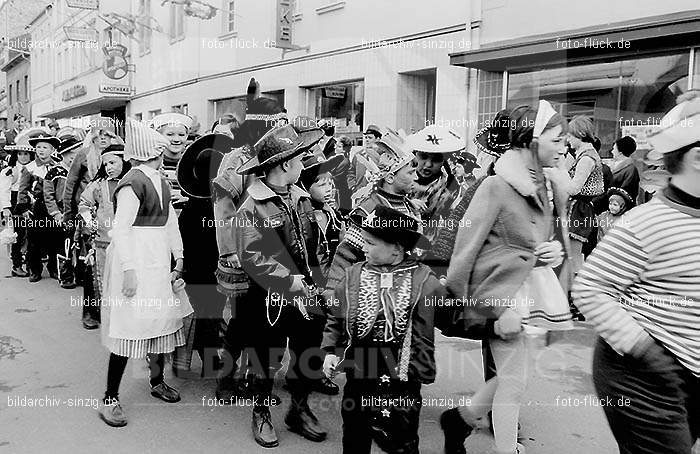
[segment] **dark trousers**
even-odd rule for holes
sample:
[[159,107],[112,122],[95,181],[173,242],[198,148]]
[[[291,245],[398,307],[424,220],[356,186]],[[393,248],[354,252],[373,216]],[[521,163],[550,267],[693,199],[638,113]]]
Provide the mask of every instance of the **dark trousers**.
[[249,370],[260,378],[255,390],[261,398],[267,397],[272,390],[274,375],[281,367],[282,359],[289,339],[290,364],[287,373],[287,380],[293,400],[299,403],[306,399],[311,392],[313,381],[323,377],[322,365],[325,354],[320,348],[321,338],[320,324],[325,322],[318,318],[305,319],[297,307],[291,303],[291,297],[284,297],[290,300],[271,304],[268,313],[265,302],[268,292],[253,288],[246,304],[239,304],[236,316],[240,317],[236,322],[247,325],[248,343],[246,350]]
[[373,439],[382,450],[388,453],[419,453],[419,440],[418,431],[421,406],[420,382],[403,382],[393,379],[387,383],[379,379],[353,379],[350,373],[344,388],[341,411],[343,422],[343,432],[342,441],[344,454],[370,454]]
[[82,262],[78,262],[82,271],[83,281],[83,305],[82,318],[85,319],[89,317],[96,321],[101,322],[101,301],[99,301],[98,295],[95,289],[95,285],[93,271],[93,267],[87,265]]
[[490,348],[489,339],[487,338],[481,341],[481,349],[484,372],[484,381],[486,382],[492,378],[496,377],[497,373],[495,362]]
[[700,435],[700,379],[680,364],[672,354],[658,343],[654,343],[641,359],[636,359],[628,355],[620,356],[604,341],[599,338],[594,352],[593,367],[593,378],[595,387],[604,409],[608,422],[622,454],[690,454],[694,442]]
[[48,254],[47,270],[53,273],[57,273],[58,269],[57,262],[57,255],[62,245],[62,230],[56,226],[54,220],[48,216],[43,214],[39,210],[35,210],[33,218],[29,221],[29,225],[27,229],[27,261],[29,269],[31,273],[41,275],[43,270],[42,258]]

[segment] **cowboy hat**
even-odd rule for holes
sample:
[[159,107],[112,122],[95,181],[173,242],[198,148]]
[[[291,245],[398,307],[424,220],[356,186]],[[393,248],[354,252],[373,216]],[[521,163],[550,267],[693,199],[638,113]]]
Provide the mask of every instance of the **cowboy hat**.
[[626,208],[630,209],[636,205],[634,201],[628,192],[621,188],[615,187],[611,187],[607,192],[608,199],[609,198],[614,195],[616,195],[620,197],[624,200]]
[[399,211],[383,205],[379,205],[371,212],[365,216],[359,211],[355,214],[351,214],[350,220],[363,230],[389,243],[400,244],[409,250],[416,248],[423,249],[429,249],[431,245],[429,240],[419,230],[420,220],[402,213]]
[[211,191],[210,182],[216,175],[224,155],[234,148],[234,141],[229,135],[212,133],[200,137],[187,147],[177,165],[177,180],[183,193],[195,198],[206,199],[211,197]]
[[314,153],[304,157],[303,162],[304,168],[301,173],[300,180],[306,189],[308,190],[318,176],[325,173],[333,174],[343,160],[343,156],[339,155],[331,155],[327,160],[322,153]]
[[474,139],[476,145],[478,150],[498,158],[506,151],[511,148],[510,139],[510,121],[509,110],[504,109],[498,112],[491,123],[478,131]]
[[[647,140],[652,146],[655,151],[661,154],[669,153],[700,141],[700,97],[694,97],[681,102],[672,109],[661,119],[659,129],[647,135]],[[690,93],[687,95],[697,96],[697,93]]]
[[41,133],[34,137],[29,138],[28,142],[30,146],[35,147],[41,142],[49,143],[54,149],[58,149],[60,146],[60,139],[48,133]]
[[255,143],[254,148],[255,157],[254,157],[243,164],[237,169],[237,173],[242,175],[256,173],[276,166],[295,157],[296,156],[307,151],[304,147],[304,143],[291,125],[287,125],[276,127],[269,131]]

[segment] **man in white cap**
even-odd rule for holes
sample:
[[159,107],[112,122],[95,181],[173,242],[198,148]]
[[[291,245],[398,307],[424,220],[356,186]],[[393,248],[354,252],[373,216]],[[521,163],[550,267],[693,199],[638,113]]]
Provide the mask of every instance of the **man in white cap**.
[[700,97],[689,94],[661,120],[660,129],[648,137],[649,143],[661,154],[671,178],[667,186],[650,201],[628,212],[625,221],[614,226],[592,253],[579,273],[572,290],[578,307],[600,335],[594,354],[593,379],[600,400],[613,403],[603,407],[621,453],[689,453],[700,433]]

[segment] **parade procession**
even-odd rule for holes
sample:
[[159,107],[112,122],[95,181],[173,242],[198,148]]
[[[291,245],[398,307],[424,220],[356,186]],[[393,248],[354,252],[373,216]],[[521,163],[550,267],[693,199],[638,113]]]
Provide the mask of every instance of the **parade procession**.
[[215,0],[0,0],[0,453],[122,452],[552,454],[700,454],[700,7],[695,0],[592,0],[584,4],[543,0],[446,0],[429,6],[422,1],[312,0],[219,1]]

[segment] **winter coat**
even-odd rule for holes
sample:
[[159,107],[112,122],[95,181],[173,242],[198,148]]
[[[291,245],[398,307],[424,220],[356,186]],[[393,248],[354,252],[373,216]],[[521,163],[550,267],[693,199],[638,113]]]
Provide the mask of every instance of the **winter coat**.
[[[531,178],[528,164],[517,150],[509,150],[496,162],[495,169],[496,175],[489,177],[480,185],[467,209],[458,233],[447,276],[447,288],[457,298],[461,300],[460,313],[455,319],[454,334],[459,337],[482,338],[491,334],[490,329],[493,321],[503,313],[537,262],[533,251],[539,244],[560,237],[567,257],[571,256],[566,223],[559,221],[555,223],[561,230],[558,235],[553,230],[554,219],[537,195],[537,187]],[[566,175],[559,169],[548,169],[547,173],[554,195],[554,212],[559,216],[566,216],[568,195]]]

